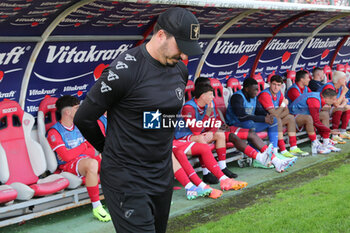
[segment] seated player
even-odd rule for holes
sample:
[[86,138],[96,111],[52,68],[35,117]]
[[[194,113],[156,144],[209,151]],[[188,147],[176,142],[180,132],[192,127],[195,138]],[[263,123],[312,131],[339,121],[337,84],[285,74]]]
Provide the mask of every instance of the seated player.
[[318,67],[314,68],[312,72],[313,76],[313,77],[312,81],[311,79],[308,85],[309,89],[314,92],[317,92],[319,88],[323,85],[323,80],[325,75],[323,69],[322,69]]
[[245,78],[243,85],[243,89],[235,92],[232,96],[229,102],[226,113],[226,122],[229,126],[233,126],[240,127],[247,129],[254,129],[257,133],[266,130],[268,131],[269,140],[273,145],[274,149],[274,153],[277,154],[278,150],[278,126],[277,119],[270,114],[265,111],[257,99],[258,88],[258,84],[256,80],[252,78]]
[[[346,76],[344,72],[338,71],[334,71],[332,82],[329,82],[323,85],[319,90],[321,93],[328,89],[332,89],[336,91],[337,95],[337,98],[334,104],[334,107],[331,112],[332,118],[332,127],[333,139],[339,143],[345,143],[345,141],[341,138],[350,139],[350,135],[346,131],[349,122],[350,116],[350,106],[346,97],[346,93],[349,91],[346,85]],[[339,136],[337,136],[340,123],[340,120],[342,123]]]
[[329,119],[324,118],[323,122],[321,122],[319,115],[326,113],[321,109],[327,106],[331,106],[336,100],[336,91],[330,88],[329,88],[321,93],[317,92],[313,92],[305,94],[300,96],[290,105],[290,109],[291,113],[295,115],[299,114],[310,115],[312,116],[315,128],[317,129],[323,139],[323,145],[318,142],[320,141],[316,140],[312,143],[312,154],[322,153],[325,154],[331,151],[337,152],[342,149],[333,146],[329,138],[329,136],[331,131],[329,127]]
[[287,92],[286,96],[290,104],[297,98],[302,94],[304,94],[312,91],[308,88],[308,85],[310,81],[309,73],[304,70],[299,70],[301,71],[296,72],[295,82],[287,91]]
[[[195,124],[188,124],[188,127],[177,128],[175,135],[175,139],[183,139],[189,141],[203,143],[215,143],[216,151],[218,158],[218,163],[220,168],[227,177],[236,178],[237,174],[231,172],[226,165],[226,140],[224,132],[218,130],[218,128],[214,126],[214,123],[220,121],[218,112],[213,101],[213,90],[208,79],[204,78],[198,78],[195,83],[194,98],[185,103],[181,111],[182,118],[181,120],[185,122],[192,122]],[[203,180],[208,183],[215,183],[210,176],[204,175]],[[203,124],[197,124],[198,121],[205,122],[209,122],[208,127]]]
[[[226,147],[226,142],[232,142],[238,150],[243,152],[249,156],[255,159],[255,157],[258,153],[251,146],[247,146],[245,142],[242,139],[248,140],[256,149],[263,153],[269,148],[252,130],[235,127],[229,127],[221,122],[220,116],[216,115],[217,110],[215,106],[213,92],[209,79],[205,78],[197,78],[195,85],[195,97],[192,101],[192,103],[189,101],[185,104],[184,109],[191,109],[189,108],[185,108],[187,104],[191,104],[191,108],[194,109],[203,108],[206,112],[197,113],[182,111],[185,119],[192,120],[192,118],[188,118],[189,115],[196,115],[195,120],[205,119],[201,121],[206,123],[207,119],[204,116],[209,109],[215,113],[211,119],[223,126],[219,129],[212,127],[224,140],[225,149]],[[194,135],[191,133],[196,134],[196,129],[191,129],[184,127],[186,128],[176,129],[175,138],[187,140],[205,144],[209,143],[212,138],[212,135],[207,135],[211,132],[207,133]],[[275,156],[273,154],[272,159],[277,171],[281,172],[290,166],[296,159],[291,159],[284,161],[280,161],[279,159],[273,160]],[[205,177],[211,177],[212,173],[207,174],[207,170],[203,168],[204,176],[204,181],[211,184],[214,183],[218,183],[218,180],[213,181],[213,178],[208,179]],[[196,135],[203,136],[202,139]],[[221,161],[219,157],[219,167]],[[213,104],[213,108],[209,106]],[[222,172],[227,176],[224,171]]]
[[[312,141],[316,140],[316,134],[315,134],[312,120],[311,116],[305,115],[297,115],[295,119],[293,115],[289,114],[288,105],[288,100],[284,98],[283,94],[281,93],[281,89],[283,82],[282,76],[277,75],[273,75],[270,80],[270,87],[266,89],[259,94],[258,99],[262,106],[267,111],[272,115],[277,118],[278,122],[278,146],[280,150],[282,155],[286,157],[301,156],[306,156],[310,153],[303,151],[297,147],[296,131],[296,124],[299,128],[303,128],[305,124],[308,131],[309,136]],[[290,154],[286,149],[285,143],[283,137],[283,128],[285,125],[287,128],[287,132],[289,137],[290,149]]]
[[101,159],[100,155],[95,156],[95,150],[91,144],[87,142],[78,129],[73,123],[74,116],[79,106],[80,101],[75,97],[66,95],[59,98],[56,103],[57,111],[62,118],[53,126],[49,130],[47,135],[48,141],[51,147],[56,154],[58,164],[60,169],[63,171],[69,172],[80,177],[85,177],[86,186],[89,197],[90,197],[93,208],[93,215],[100,221],[106,222],[112,220],[109,214],[103,207],[99,198],[98,173],[99,172]]

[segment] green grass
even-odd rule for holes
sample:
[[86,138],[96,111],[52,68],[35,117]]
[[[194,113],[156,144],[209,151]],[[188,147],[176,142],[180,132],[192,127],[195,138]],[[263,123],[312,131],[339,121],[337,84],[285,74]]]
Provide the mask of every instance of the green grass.
[[350,232],[350,165],[346,164],[336,169],[325,176],[297,188],[281,191],[276,196],[271,199],[264,199],[252,206],[241,210],[233,214],[225,216],[216,222],[210,222],[191,231],[193,233],[198,232],[202,233],[207,232],[279,232]]

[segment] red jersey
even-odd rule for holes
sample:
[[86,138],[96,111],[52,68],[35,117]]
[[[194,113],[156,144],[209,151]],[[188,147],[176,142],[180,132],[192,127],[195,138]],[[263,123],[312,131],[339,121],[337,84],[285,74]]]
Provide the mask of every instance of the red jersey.
[[[182,116],[184,116],[184,119],[185,121],[190,120],[196,120],[196,113],[195,109],[191,106],[189,105],[185,105],[182,110]],[[193,135],[198,135],[202,133],[202,129],[204,133],[209,131],[213,132],[213,133],[217,131],[217,128],[213,127],[214,128],[204,128],[204,126],[200,127],[197,127],[195,124],[193,128],[192,126],[189,127]],[[222,123],[222,121],[218,113],[218,110],[216,105],[214,101],[215,106],[216,118],[214,118],[214,111],[212,112],[210,117],[206,115],[204,117],[202,121],[204,121],[203,122],[208,120],[215,121],[220,120]],[[201,114],[205,113],[204,112],[204,107],[202,107],[198,106],[197,100],[195,99],[196,105],[197,103],[198,112]]]
[[[48,136],[47,138],[49,143],[51,147],[57,154],[60,158],[62,160],[66,162],[68,162],[83,154],[85,155],[94,156],[95,154],[95,150],[93,146],[88,142],[86,141],[82,143],[78,146],[72,149],[69,149],[66,147],[61,135],[58,131],[54,129],[50,129],[48,132]],[[63,126],[66,130],[71,131],[73,130],[75,126],[74,125],[70,128],[67,127],[63,125]]]
[[[265,110],[267,110],[274,109],[275,107],[273,103],[273,101],[276,101],[277,99],[277,95],[271,95],[267,92],[263,92],[258,96],[258,100],[261,104]],[[280,106],[284,98],[283,94],[281,93],[279,101],[279,106]]]
[[[295,88],[291,88],[289,89],[287,94],[289,99],[293,102],[294,100],[300,96],[300,92]],[[312,92],[309,87],[305,86],[304,88],[301,88],[299,84],[298,86],[297,82],[296,84],[300,90],[301,92],[302,93],[303,93],[305,88],[307,88],[308,91],[306,92]]]

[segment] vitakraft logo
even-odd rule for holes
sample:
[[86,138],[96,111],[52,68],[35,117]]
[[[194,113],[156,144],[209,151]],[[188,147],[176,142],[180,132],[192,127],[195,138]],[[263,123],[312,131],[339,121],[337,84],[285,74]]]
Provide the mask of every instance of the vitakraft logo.
[[13,47],[11,51],[7,53],[0,53],[0,65],[14,64],[18,63],[21,56],[25,53],[25,49],[29,51],[30,47],[29,47],[26,49],[26,47],[15,46],[17,47]]
[[239,44],[235,44],[235,42],[233,41],[218,41],[216,44],[216,46],[213,51],[213,54],[242,54],[247,53],[256,52],[259,47],[263,42],[263,40],[259,40],[255,42],[257,43],[248,44],[244,41],[242,39]]
[[69,46],[60,46],[59,48],[55,45],[48,46],[48,54],[46,59],[46,63],[51,63],[55,62],[60,63],[79,63],[96,62],[102,60],[102,61],[115,59],[118,55],[124,52],[129,49],[133,45],[129,44],[122,44],[116,49],[97,49],[97,45],[91,45],[89,50],[79,50],[77,46],[73,47]]
[[6,93],[0,92],[0,98],[13,98],[16,92],[17,91],[12,91],[14,90],[11,91]]

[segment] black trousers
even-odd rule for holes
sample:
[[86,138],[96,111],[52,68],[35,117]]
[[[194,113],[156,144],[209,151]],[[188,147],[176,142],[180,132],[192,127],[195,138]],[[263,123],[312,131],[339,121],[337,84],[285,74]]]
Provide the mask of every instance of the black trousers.
[[165,233],[169,214],[173,190],[172,189],[160,195],[137,194],[116,192],[102,186],[107,206],[112,218],[113,224],[117,233],[122,233],[127,232],[136,233],[140,232],[145,233]]

